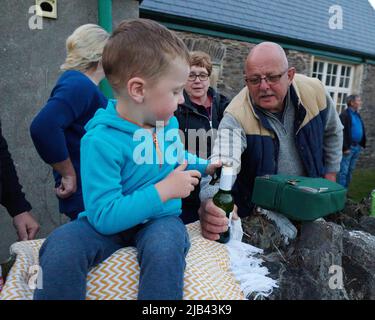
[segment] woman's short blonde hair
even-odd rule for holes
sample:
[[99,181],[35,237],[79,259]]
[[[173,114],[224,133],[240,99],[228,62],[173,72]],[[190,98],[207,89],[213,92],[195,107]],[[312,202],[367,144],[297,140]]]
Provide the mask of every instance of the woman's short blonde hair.
[[84,72],[94,67],[96,67],[102,56],[103,49],[110,35],[105,30],[99,26],[94,24],[86,24],[77,28],[66,40],[66,46],[67,56],[65,62],[60,66],[61,70],[76,70]]
[[194,66],[199,67],[206,68],[207,71],[209,76],[211,75],[213,66],[212,65],[211,57],[207,53],[200,51],[191,51],[190,54],[190,67]]

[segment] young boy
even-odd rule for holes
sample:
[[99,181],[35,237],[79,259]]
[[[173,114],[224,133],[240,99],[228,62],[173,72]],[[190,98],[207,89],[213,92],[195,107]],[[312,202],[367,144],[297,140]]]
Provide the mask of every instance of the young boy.
[[140,275],[138,299],[182,299],[185,258],[190,245],[186,229],[179,216],[181,212],[181,198],[187,197],[198,183],[201,174],[212,174],[218,165],[211,164],[185,152],[178,135],[170,134],[178,130],[178,121],[172,116],[178,104],[183,102],[183,88],[189,75],[189,59],[188,52],[183,42],[166,28],[150,20],[138,19],[121,22],[108,41],[103,53],[103,68],[115,92],[117,100],[110,100],[106,109],[99,110],[86,127],[87,132],[81,143],[82,183],[85,211],[79,215],[78,220],[65,225],[54,231],[46,241],[40,251],[40,263],[43,273],[43,288],[35,291],[34,299],[85,299],[86,277],[89,269],[104,260],[121,247],[133,245],[137,247]]

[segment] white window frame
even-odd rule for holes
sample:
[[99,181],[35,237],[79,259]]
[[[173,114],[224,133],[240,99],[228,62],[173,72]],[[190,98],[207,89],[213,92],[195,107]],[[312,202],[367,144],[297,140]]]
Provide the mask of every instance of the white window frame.
[[[353,88],[354,78],[356,74],[356,66],[352,64],[343,63],[335,61],[330,60],[326,60],[318,58],[313,58],[311,66],[311,76],[315,77],[320,79],[324,85],[326,89],[330,94],[336,106],[337,113],[340,113],[346,106],[346,97],[353,93]],[[345,68],[344,75],[340,75],[343,68]],[[317,70],[314,70],[315,64],[316,63],[318,64]],[[349,76],[347,73],[347,68],[350,68]],[[344,86],[340,85],[344,83]]]

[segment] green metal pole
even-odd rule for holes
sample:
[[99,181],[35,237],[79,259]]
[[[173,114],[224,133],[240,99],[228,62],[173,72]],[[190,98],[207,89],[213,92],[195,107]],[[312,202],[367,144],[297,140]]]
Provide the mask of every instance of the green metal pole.
[[103,28],[108,32],[111,33],[112,31],[112,0],[98,0],[98,13],[99,25]]
[[[111,33],[112,31],[112,0],[98,0],[98,22],[100,26],[108,32]],[[104,95],[108,98],[113,98],[113,92],[111,87],[107,79],[103,79],[100,84],[100,88]]]

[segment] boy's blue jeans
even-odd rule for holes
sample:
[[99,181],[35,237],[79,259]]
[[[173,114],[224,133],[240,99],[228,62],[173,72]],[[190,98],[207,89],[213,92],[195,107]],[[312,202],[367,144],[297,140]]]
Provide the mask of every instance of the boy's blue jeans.
[[148,222],[118,234],[109,236],[103,235],[95,231],[86,218],[79,219],[61,226],[52,233],[43,244],[40,253],[40,265],[42,273],[42,283],[43,289],[35,289],[34,299],[52,300],[63,299],[61,300],[86,299],[86,279],[89,269],[103,261],[120,248],[127,246],[135,246],[138,252],[137,256],[140,267],[140,275],[138,295],[138,299],[145,300],[177,300],[183,298],[183,281],[185,265],[185,258],[190,246],[189,237],[185,226],[178,216],[166,216]]
[[342,159],[340,166],[340,171],[338,177],[338,183],[345,187],[345,188],[349,188],[348,187],[352,178],[352,174],[354,170],[357,161],[359,157],[361,150],[361,146],[359,145],[355,145],[357,146],[351,146],[349,154],[343,154]]

